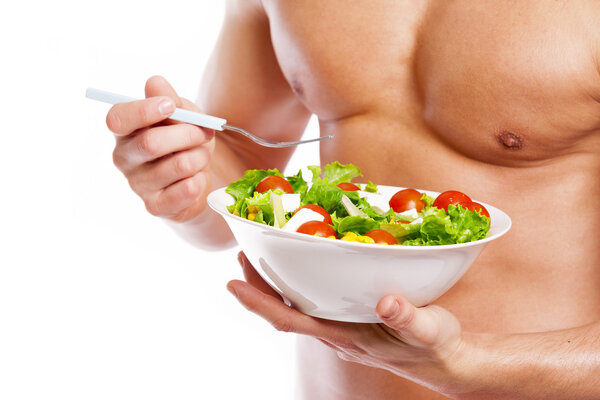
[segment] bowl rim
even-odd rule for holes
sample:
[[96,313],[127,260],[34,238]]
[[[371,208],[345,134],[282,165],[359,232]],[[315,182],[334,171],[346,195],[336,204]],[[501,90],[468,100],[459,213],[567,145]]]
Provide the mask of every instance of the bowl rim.
[[[500,230],[492,235],[478,240],[464,243],[454,244],[423,246],[394,245],[388,246],[384,245],[337,240],[295,232],[285,231],[279,228],[272,226],[255,222],[230,213],[227,209],[227,203],[219,200],[219,198],[230,198],[233,204],[233,197],[225,192],[226,187],[222,187],[212,191],[207,197],[207,202],[211,209],[222,215],[225,218],[231,218],[236,221],[245,223],[255,227],[264,229],[268,232],[276,233],[279,236],[287,237],[291,239],[313,242],[319,244],[327,244],[349,248],[368,249],[380,249],[384,251],[414,251],[418,252],[422,251],[429,252],[437,250],[444,250],[461,249],[485,244],[495,240],[506,234],[512,226],[512,220],[505,212],[489,204],[474,199],[473,201],[480,203],[492,214],[498,214],[504,218],[505,222],[504,226],[496,227]],[[438,192],[421,189],[414,189],[420,192],[425,193],[433,197],[437,197],[442,192]],[[406,189],[406,187],[402,187],[383,185],[377,187],[386,190],[399,190]]]

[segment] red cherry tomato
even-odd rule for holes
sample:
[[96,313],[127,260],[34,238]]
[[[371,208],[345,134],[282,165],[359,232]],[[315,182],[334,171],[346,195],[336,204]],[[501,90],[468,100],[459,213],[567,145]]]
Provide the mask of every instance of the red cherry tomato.
[[414,189],[405,189],[398,192],[390,199],[389,204],[394,211],[399,213],[405,211],[415,208],[419,213],[424,207],[425,203],[421,200],[422,194]]
[[458,191],[450,190],[451,191],[446,191],[442,193],[437,197],[433,203],[433,206],[441,209],[448,210],[448,205],[453,204],[455,205],[462,202],[470,202],[471,198],[463,193]]
[[395,239],[393,235],[386,231],[381,229],[377,229],[375,230],[371,230],[364,235],[370,237],[374,240],[376,244],[382,244],[384,243],[390,245],[398,244],[397,240]]
[[486,208],[482,205],[478,203],[471,201],[467,201],[457,204],[459,205],[466,209],[468,209],[472,211],[479,211],[480,214],[489,218],[490,218],[490,215]]
[[307,204],[300,207],[294,211],[293,215],[294,215],[301,209],[306,208],[316,212],[324,216],[324,222],[329,225],[332,225],[332,220],[330,214],[322,207],[318,205],[312,204]]
[[255,190],[256,192],[263,193],[269,190],[275,190],[279,189],[286,193],[293,194],[293,190],[291,184],[285,179],[276,175],[266,176],[263,180],[260,181]]
[[408,224],[411,222],[407,220],[398,220],[397,223]]
[[297,230],[297,232],[306,234],[310,235],[314,235],[322,237],[328,237],[332,236],[336,237],[336,233],[334,229],[329,225],[324,222],[318,221],[308,221],[300,226]]
[[336,186],[345,191],[359,191],[360,189],[361,188],[352,183],[348,182],[341,182]]

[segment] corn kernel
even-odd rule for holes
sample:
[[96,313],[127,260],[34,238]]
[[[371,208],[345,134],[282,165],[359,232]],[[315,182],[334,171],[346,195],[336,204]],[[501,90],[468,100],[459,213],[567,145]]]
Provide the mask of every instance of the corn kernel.
[[233,213],[234,215],[239,216],[241,215],[239,213],[236,209]]
[[257,214],[255,213],[249,213],[247,217],[248,220],[254,221],[256,217]]
[[248,213],[252,213],[257,214],[259,210],[259,207],[257,206],[248,206]]
[[359,236],[352,232],[347,232],[341,239],[341,240],[348,241],[357,241],[357,237]]
[[374,240],[370,237],[366,236],[359,236],[358,238],[361,243],[375,244]]
[[358,235],[352,232],[347,232],[340,240],[356,242],[362,243],[375,244],[375,242],[371,237]]
[[337,237],[335,236],[329,236],[326,238],[331,239],[337,239]]

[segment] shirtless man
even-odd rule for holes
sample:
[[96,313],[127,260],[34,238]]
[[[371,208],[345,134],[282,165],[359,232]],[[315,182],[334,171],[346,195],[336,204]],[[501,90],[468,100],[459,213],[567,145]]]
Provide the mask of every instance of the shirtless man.
[[197,106],[179,97],[163,78],[150,78],[145,89],[148,99],[114,106],[107,116],[108,127],[118,135],[113,159],[152,214],[166,218],[183,236],[205,248],[230,245],[234,241],[221,219],[206,209],[206,194],[239,178],[247,168],[284,168],[293,149],[274,150],[258,147],[237,134],[209,132],[189,125],[162,123],[176,105],[226,117],[230,123],[279,141],[299,139],[312,112],[319,117],[321,135],[335,134],[335,139],[321,143],[321,164],[337,161],[359,165],[370,180],[382,184],[424,188],[439,191],[456,188],[506,211],[514,219],[510,234],[488,246],[466,275],[433,305],[417,309],[392,293],[377,304],[382,324],[348,324],[310,318],[284,305],[240,255],[247,282],[233,281],[227,286],[245,306],[284,331],[299,332],[299,398],[304,399],[492,399],[600,399],[600,109],[600,3],[593,1],[524,1],[310,0],[229,0],[221,35],[206,71]]

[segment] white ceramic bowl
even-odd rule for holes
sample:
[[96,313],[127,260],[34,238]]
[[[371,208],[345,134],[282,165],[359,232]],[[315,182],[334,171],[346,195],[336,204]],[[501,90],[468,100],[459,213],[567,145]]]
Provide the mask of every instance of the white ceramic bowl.
[[[317,317],[341,321],[371,323],[380,322],[374,310],[378,302],[386,294],[401,294],[418,307],[428,304],[443,294],[464,274],[487,244],[503,235],[510,229],[511,221],[506,213],[481,201],[491,215],[491,226],[487,237],[477,241],[460,244],[437,246],[388,246],[335,240],[286,231],[247,220],[229,213],[225,206],[233,204],[233,198],[221,188],[208,195],[208,205],[224,217],[241,248],[263,278],[295,308],[306,314]],[[402,188],[383,186],[378,186],[379,192],[389,197]],[[440,193],[421,190],[434,198]]]

